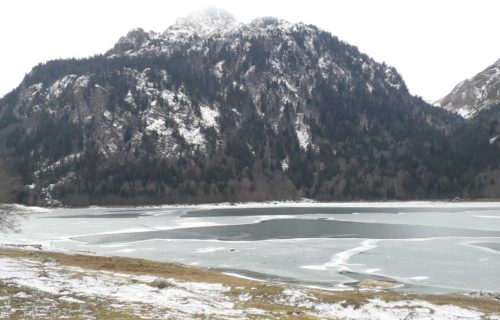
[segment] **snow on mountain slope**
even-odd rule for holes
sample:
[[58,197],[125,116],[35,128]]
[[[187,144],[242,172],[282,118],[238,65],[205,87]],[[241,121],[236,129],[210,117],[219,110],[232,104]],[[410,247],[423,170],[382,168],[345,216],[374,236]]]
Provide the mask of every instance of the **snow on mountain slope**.
[[465,118],[469,118],[474,117],[477,113],[494,105],[500,103],[500,59],[498,61],[473,77],[460,83],[446,96],[434,103],[436,105],[458,114]]
[[[410,155],[410,151],[427,142],[420,137],[448,134],[460,118],[410,95],[401,76],[394,67],[378,62],[329,33],[311,25],[290,22],[271,17],[258,18],[248,23],[241,23],[224,11],[211,8],[180,19],[162,33],[135,29],[123,37],[106,54],[84,59],[55,60],[35,66],[18,87],[0,101],[0,137],[14,151],[9,155],[22,173],[24,184],[38,187],[19,192],[21,198],[31,197],[35,204],[40,197],[34,193],[42,189],[69,199],[73,203],[88,203],[88,193],[106,203],[104,195],[113,194],[112,200],[125,197],[146,202],[155,197],[156,201],[193,201],[226,201],[230,198],[244,200],[293,198],[300,192],[307,196],[342,197],[360,192],[367,196],[388,194],[391,198],[416,166],[433,176],[437,174],[425,152]],[[444,143],[444,138],[428,140],[424,150],[433,150],[432,144]],[[452,178],[443,183],[452,185]],[[405,181],[409,191],[412,184]]]
[[232,15],[225,11],[217,8],[207,8],[207,9],[189,14],[188,16],[178,19],[175,24],[166,29],[163,34],[166,38],[175,41],[187,40],[191,37],[197,36],[200,37],[207,37],[217,35],[224,35],[232,32],[242,26]]

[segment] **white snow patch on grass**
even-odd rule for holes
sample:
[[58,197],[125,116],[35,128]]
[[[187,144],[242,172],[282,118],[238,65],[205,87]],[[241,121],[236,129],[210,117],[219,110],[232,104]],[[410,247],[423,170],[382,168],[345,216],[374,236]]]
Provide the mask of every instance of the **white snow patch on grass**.
[[[224,294],[231,289],[223,284],[181,281],[174,279],[167,279],[171,285],[163,289],[159,289],[151,285],[152,281],[156,278],[90,270],[83,270],[79,268],[64,267],[56,263],[49,263],[36,260],[24,259],[17,259],[2,257],[0,261],[0,280],[5,283],[33,289],[52,294],[67,293],[59,299],[79,303],[80,299],[91,297],[110,299],[116,301],[116,306],[128,306],[132,304],[150,305],[157,308],[166,308],[173,310],[184,318],[188,319],[197,314],[204,314],[215,316],[239,317],[243,315],[243,310],[235,309],[232,300]],[[67,297],[70,292],[72,297]]]
[[63,296],[58,299],[60,300],[72,303],[84,304],[86,302],[69,296]]
[[346,306],[341,303],[329,304],[321,303],[314,306],[314,310],[319,314],[321,318],[332,319],[330,318],[350,320],[348,319],[365,320],[374,319],[395,320],[406,319],[411,320],[422,319],[441,319],[445,320],[464,319],[482,319],[483,313],[454,306],[448,305],[441,306],[432,304],[424,301],[412,300],[405,300],[394,302],[387,302],[380,299],[371,299],[368,303],[358,306],[348,305]]
[[[126,274],[118,272],[93,270],[61,265],[56,260],[50,259],[13,258],[6,256],[0,256],[0,282],[5,285],[32,289],[52,295],[61,301],[80,304],[82,308],[95,299],[108,302],[110,307],[131,311],[141,318],[156,318],[191,319],[202,316],[218,319],[253,319],[255,315],[262,315],[266,318],[275,318],[276,313],[270,314],[263,310],[255,307],[254,302],[258,305],[262,296],[251,293],[257,289],[254,285],[233,287],[227,284],[186,281],[173,278],[161,278],[151,275]],[[272,306],[298,309],[307,316],[322,319],[407,319],[411,320],[422,319],[499,319],[498,314],[486,314],[471,308],[464,308],[452,305],[437,305],[420,299],[410,300],[403,295],[400,301],[385,301],[378,297],[368,298],[355,305],[346,303],[341,296],[327,303],[313,291],[304,287],[288,286],[277,292],[271,287],[267,302]],[[10,298],[30,299],[27,293],[22,291]],[[164,281],[168,284],[164,288],[154,284],[158,280]],[[365,241],[357,249],[370,247],[370,243]]]

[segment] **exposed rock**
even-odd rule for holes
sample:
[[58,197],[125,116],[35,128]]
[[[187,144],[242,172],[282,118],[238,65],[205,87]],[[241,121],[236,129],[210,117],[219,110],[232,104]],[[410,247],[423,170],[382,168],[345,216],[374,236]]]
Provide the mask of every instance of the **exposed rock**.
[[500,58],[498,61],[473,77],[460,83],[445,97],[434,103],[435,104],[448,110],[457,113],[466,118],[470,118],[475,116],[481,111],[500,103]]
[[[464,145],[452,135],[462,122],[461,117],[430,105],[410,94],[402,78],[395,68],[378,62],[327,32],[314,26],[271,18],[259,18],[249,23],[239,23],[230,15],[215,8],[181,19],[162,33],[133,30],[104,55],[85,59],[56,60],[35,67],[17,88],[0,100],[0,150],[9,150],[1,157],[21,183],[6,185],[11,189],[3,192],[23,203],[54,206],[67,205],[258,201],[299,199],[303,197],[326,200],[445,198],[481,194],[484,183],[470,180],[485,167],[496,168],[495,160],[470,166],[477,154],[495,154],[495,139],[478,153],[460,151],[478,145],[474,134],[463,134],[472,141]],[[499,193],[496,188],[487,195]]]
[[162,278],[158,278],[149,284],[153,287],[157,287],[155,288],[162,289],[167,288],[173,286],[168,280]]

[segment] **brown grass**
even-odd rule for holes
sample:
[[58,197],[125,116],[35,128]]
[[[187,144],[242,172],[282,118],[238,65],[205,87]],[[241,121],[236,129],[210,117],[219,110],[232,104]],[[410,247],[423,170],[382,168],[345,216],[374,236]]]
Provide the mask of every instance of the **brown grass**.
[[[57,295],[52,294],[29,289],[24,287],[22,288],[10,285],[6,285],[0,282],[0,298],[4,298],[0,304],[0,310],[3,310],[3,315],[8,317],[9,320],[34,319],[58,319],[63,317],[73,319],[87,319],[91,318],[117,320],[135,320],[141,318],[128,310],[118,309],[111,307],[111,301],[92,299],[86,299],[84,309],[80,304],[59,300]],[[24,293],[28,296],[17,296],[18,293]],[[10,313],[5,311],[7,302]],[[35,309],[39,312],[33,315]]]
[[[63,265],[74,266],[86,269],[103,270],[124,273],[153,275],[165,278],[173,278],[188,281],[219,283],[229,286],[231,290],[225,293],[236,301],[235,308],[256,308],[268,311],[272,318],[311,320],[316,319],[307,314],[308,309],[280,304],[275,302],[282,294],[287,285],[265,283],[261,282],[248,280],[219,273],[196,267],[192,267],[174,263],[164,263],[132,258],[93,256],[78,254],[70,254],[42,251],[32,251],[16,249],[0,248],[0,255],[6,255],[11,257],[37,259],[41,260],[52,259]],[[342,302],[346,305],[360,306],[370,299],[378,298],[385,301],[416,300],[426,301],[438,305],[453,305],[468,309],[472,308],[484,313],[500,313],[500,302],[493,299],[473,297],[457,294],[408,294],[391,291],[330,291],[315,289],[308,289],[309,294],[321,301],[327,303],[337,303]],[[113,310],[102,305],[97,305],[95,312],[105,315],[105,319],[114,319]],[[244,293],[250,296],[249,301],[239,301],[238,297]],[[118,314],[115,318],[120,318]]]
[[141,259],[118,257],[110,257],[75,254],[69,254],[45,251],[33,251],[14,249],[0,248],[0,253],[12,257],[39,259],[54,259],[60,264],[80,267],[86,269],[102,270],[115,272],[137,274],[144,274],[167,278],[174,278],[187,281],[195,281],[213,283],[222,283],[231,286],[251,286],[258,285],[259,282],[231,276],[197,267],[192,267],[175,263],[167,263],[157,262]]
[[346,305],[360,306],[370,299],[378,298],[385,301],[418,300],[426,301],[438,305],[454,305],[460,307],[469,309],[472,308],[484,313],[500,313],[500,301],[496,301],[492,299],[474,297],[457,294],[408,294],[391,291],[381,291],[377,292],[371,291],[366,291],[362,292],[358,291],[351,291],[331,292],[319,290],[311,290],[312,294],[322,301],[329,303],[336,303],[344,301]]

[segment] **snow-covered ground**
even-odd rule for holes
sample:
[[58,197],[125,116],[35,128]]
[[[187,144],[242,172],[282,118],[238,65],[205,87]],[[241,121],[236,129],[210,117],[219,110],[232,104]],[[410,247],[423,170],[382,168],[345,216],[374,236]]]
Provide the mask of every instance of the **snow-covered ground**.
[[[347,207],[351,208],[360,207],[385,208],[404,208],[413,207],[432,208],[437,206],[442,207],[457,208],[468,207],[491,208],[496,208],[500,207],[500,202],[496,201],[482,201],[478,202],[470,201],[434,201],[430,200],[426,201],[377,201],[337,202],[319,202],[305,197],[300,200],[278,201],[246,202],[229,202],[213,203],[191,204],[171,204],[143,206],[134,206],[134,208],[187,208],[196,209],[249,208],[262,208],[285,207],[319,208],[338,207]],[[48,212],[53,209],[49,208],[13,204],[17,209],[28,212]],[[107,208],[99,206],[92,206],[88,208]]]
[[[56,296],[61,300],[84,304],[87,297],[99,298],[112,301],[115,307],[124,309],[132,307],[136,309],[143,304],[148,304],[154,309],[150,313],[160,315],[168,310],[168,316],[178,319],[189,319],[196,314],[210,314],[216,316],[239,317],[243,315],[243,311],[234,309],[234,303],[224,294],[230,288],[220,284],[179,281],[172,279],[166,280],[169,286],[163,289],[159,289],[151,284],[158,277],[139,275],[134,275],[82,269],[75,267],[63,266],[51,260],[18,259],[1,257],[0,262],[0,279],[3,283],[33,289]],[[7,303],[0,309],[4,315],[9,312]],[[1,306],[8,299],[2,299]]]
[[[375,296],[356,306],[345,301],[324,301],[310,289],[298,287],[285,287],[278,290],[269,290],[270,294],[266,295],[257,286],[241,287],[232,287],[226,284],[184,281],[173,278],[162,279],[164,286],[155,285],[159,278],[147,274],[139,275],[84,269],[78,267],[63,265],[52,259],[10,257],[9,255],[0,255],[0,286],[16,287],[17,293],[9,295],[0,290],[0,318],[7,318],[15,312],[20,312],[24,315],[36,315],[36,318],[48,318],[55,314],[54,308],[69,308],[68,312],[78,309],[87,310],[82,318],[92,318],[92,309],[88,305],[98,302],[108,307],[147,319],[192,319],[196,317],[209,317],[213,319],[265,319],[280,317],[293,319],[292,315],[305,315],[325,319],[500,319],[500,315],[488,314],[472,309],[467,309],[451,305],[438,305],[422,300],[402,300],[389,302]],[[36,299],[40,299],[42,293],[43,301],[37,303]],[[259,304],[268,307],[259,308]],[[18,301],[30,301],[24,303]]]

